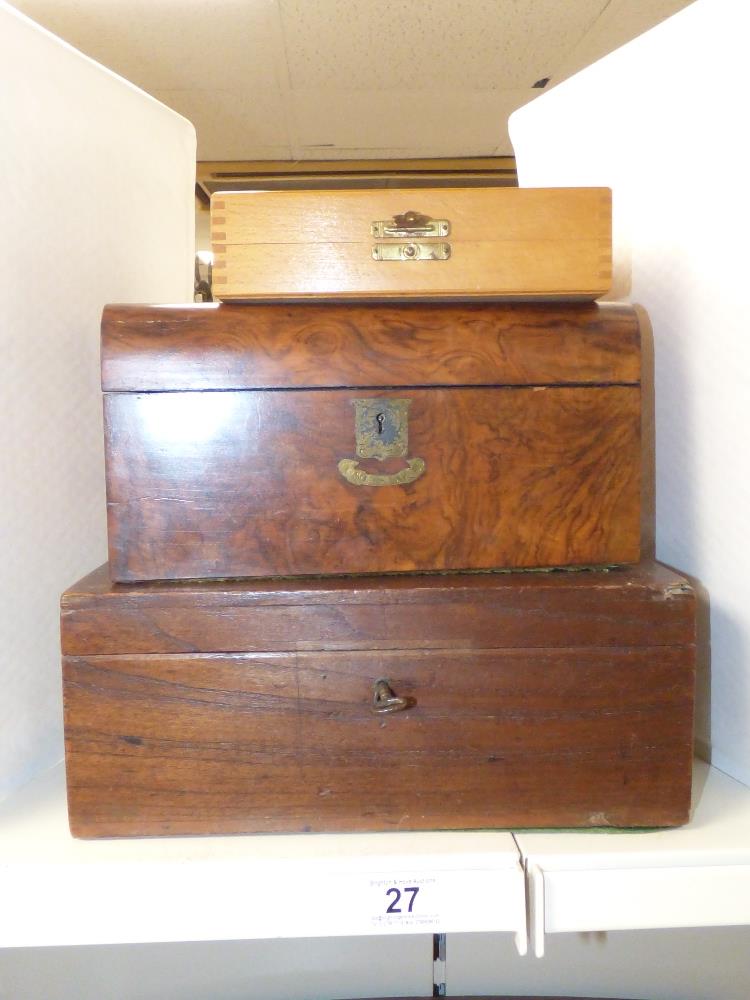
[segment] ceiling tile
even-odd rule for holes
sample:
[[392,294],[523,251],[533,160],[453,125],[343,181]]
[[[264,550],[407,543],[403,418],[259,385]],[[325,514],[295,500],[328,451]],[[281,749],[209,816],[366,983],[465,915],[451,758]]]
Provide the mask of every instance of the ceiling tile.
[[573,49],[567,51],[555,69],[552,82],[557,83],[577,72],[621,46],[690,4],[694,0],[611,0],[601,15]]
[[197,126],[200,159],[247,159],[489,155],[512,153],[506,126],[508,113],[544,91],[528,89],[537,80],[551,75],[553,84],[685,5],[689,0],[404,0],[213,0],[210,6],[197,0],[12,0],[18,8],[67,41],[186,116]]
[[153,96],[188,119],[195,125],[198,138],[197,159],[205,160],[288,159],[291,154],[286,128],[282,97],[278,94],[261,91],[250,94],[243,91],[194,90],[156,91]]
[[401,92],[389,91],[373,92],[357,91],[305,90],[292,93],[293,119],[296,123],[293,153],[298,158],[329,157],[343,154],[352,156],[391,155],[400,157],[509,155],[512,151],[507,132],[507,120],[511,111],[528,102],[537,92],[526,90],[521,91],[487,92],[444,90]]
[[516,0],[314,0],[279,0],[292,89],[310,90],[405,90],[447,89],[502,90],[526,88],[550,73],[550,65],[560,62],[560,54],[571,50],[596,20],[608,0],[576,0],[575,4],[549,0],[521,3]]
[[225,0],[215,6],[194,0],[19,0],[13,0],[17,8],[83,52],[150,93],[156,90],[199,89],[278,89],[287,79],[278,79],[277,67],[284,65],[278,9],[275,0]]

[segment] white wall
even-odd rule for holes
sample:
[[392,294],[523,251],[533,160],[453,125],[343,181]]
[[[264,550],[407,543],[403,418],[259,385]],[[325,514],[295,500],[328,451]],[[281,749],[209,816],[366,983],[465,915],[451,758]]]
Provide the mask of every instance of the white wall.
[[405,935],[401,936],[168,943],[163,944],[29,949],[0,949],[0,1000],[303,1000],[360,997],[415,996],[429,997],[432,992],[432,935]]
[[710,712],[703,684],[699,736],[712,744],[711,759],[719,767],[750,785],[750,557],[748,429],[750,425],[750,327],[745,300],[750,222],[748,175],[747,43],[750,14],[746,0],[700,0],[515,113],[509,122],[522,186],[605,184],[613,188],[618,292],[628,293],[625,271],[632,257],[632,300],[646,305],[654,325],[655,357],[657,501],[657,556],[696,577],[707,587],[711,609],[711,679]]
[[[432,991],[432,939],[426,934],[387,937],[216,942],[0,950],[0,1000],[282,1000],[334,1000],[338,998],[405,996],[429,997]],[[750,927],[729,927],[719,928],[548,935],[545,958],[519,957],[509,934],[456,934],[447,936],[446,973],[448,996],[548,996],[641,998],[651,1000],[746,1000],[750,991]]]
[[62,755],[58,613],[59,592],[106,559],[104,485],[97,329],[103,304],[112,301],[192,301],[192,278],[195,133],[189,122],[44,31],[0,0],[0,451],[0,798]]
[[503,996],[629,998],[641,1000],[746,1000],[750,992],[750,927],[725,927],[558,934],[546,935],[544,958],[518,959],[507,936],[484,934],[447,936],[447,984],[449,996],[498,995]]

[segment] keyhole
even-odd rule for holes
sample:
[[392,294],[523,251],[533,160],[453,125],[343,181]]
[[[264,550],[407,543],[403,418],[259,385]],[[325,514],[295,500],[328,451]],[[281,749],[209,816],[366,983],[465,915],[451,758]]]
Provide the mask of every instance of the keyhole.
[[383,413],[379,413],[376,415],[377,431],[378,435],[382,435],[385,418]]

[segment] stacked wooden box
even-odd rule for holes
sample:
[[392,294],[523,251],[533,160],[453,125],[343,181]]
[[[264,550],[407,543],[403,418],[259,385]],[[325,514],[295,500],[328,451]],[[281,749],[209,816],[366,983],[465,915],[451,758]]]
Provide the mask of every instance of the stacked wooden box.
[[[341,199],[338,229],[328,200],[314,196],[324,222],[315,225],[300,207],[269,226],[279,195],[221,196],[214,216],[218,293],[241,300],[216,307],[107,307],[102,330],[110,563],[62,596],[67,775],[71,826],[78,836],[321,830],[445,829],[496,826],[645,826],[683,823],[690,805],[695,601],[687,581],[651,560],[650,453],[642,440],[644,315],[629,306],[592,304],[608,283],[607,192],[538,193],[501,190],[459,197],[453,219],[443,219],[452,193],[441,192],[429,215],[409,209],[390,219],[369,193]],[[252,237],[260,223],[276,242],[266,254],[247,239],[254,272],[241,269],[231,233]],[[355,241],[346,226],[365,219],[368,239]],[[407,209],[404,192],[380,192],[378,197]],[[276,277],[287,255],[296,283]],[[532,296],[576,301],[508,302]],[[488,218],[500,195],[503,219]],[[306,264],[319,243],[322,263]]]

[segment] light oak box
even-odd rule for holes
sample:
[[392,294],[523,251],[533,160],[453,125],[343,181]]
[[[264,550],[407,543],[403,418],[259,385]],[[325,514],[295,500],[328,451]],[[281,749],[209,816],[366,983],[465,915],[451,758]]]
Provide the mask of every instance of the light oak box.
[[217,298],[239,301],[318,298],[359,299],[370,297],[401,299],[478,298],[592,300],[608,292],[611,282],[611,191],[604,188],[529,189],[506,188],[408,189],[381,190],[216,193],[211,200],[211,223],[214,258],[213,283]]

